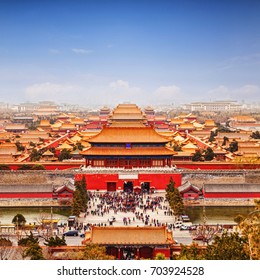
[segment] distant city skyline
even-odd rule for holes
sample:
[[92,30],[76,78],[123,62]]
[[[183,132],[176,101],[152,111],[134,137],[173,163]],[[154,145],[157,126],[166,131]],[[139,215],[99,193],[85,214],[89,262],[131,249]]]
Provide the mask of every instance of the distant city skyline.
[[151,1],[144,0],[122,1],[89,0],[61,1],[0,0],[0,102],[12,103],[29,102],[37,102],[43,100],[84,105],[96,105],[117,104],[127,101],[140,105],[172,104],[176,105],[198,101],[233,100],[247,103],[260,102],[260,20],[259,16],[260,0],[237,0],[219,1],[193,0],[175,1],[159,0]]

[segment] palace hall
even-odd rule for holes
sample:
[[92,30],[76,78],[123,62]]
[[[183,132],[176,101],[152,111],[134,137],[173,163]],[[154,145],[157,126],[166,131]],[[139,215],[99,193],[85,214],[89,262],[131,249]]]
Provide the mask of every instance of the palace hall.
[[149,191],[159,189],[164,189],[169,182],[171,176],[178,187],[181,183],[181,174],[177,173],[173,165],[172,159],[175,152],[165,145],[170,142],[168,138],[157,133],[153,127],[148,124],[145,114],[134,104],[120,104],[109,114],[107,125],[96,135],[87,140],[91,146],[80,153],[85,159],[85,167],[76,179],[80,179],[83,174],[86,178],[87,186],[88,190],[104,190],[113,191],[120,190],[124,191],[143,190]]

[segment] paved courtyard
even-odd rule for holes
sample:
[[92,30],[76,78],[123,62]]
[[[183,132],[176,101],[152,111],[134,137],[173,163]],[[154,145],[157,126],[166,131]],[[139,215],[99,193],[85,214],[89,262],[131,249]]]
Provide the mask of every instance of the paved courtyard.
[[[174,239],[176,239],[178,243],[189,244],[193,241],[189,232],[177,229],[171,227],[176,222],[176,218],[174,215],[170,215],[170,210],[169,203],[165,199],[165,192],[155,192],[157,193],[143,195],[143,201],[145,204],[147,200],[151,202],[154,199],[161,197],[161,200],[159,204],[151,209],[144,210],[144,207],[139,207],[143,205],[137,205],[134,211],[119,211],[109,210],[109,214],[108,212],[101,214],[98,207],[101,203],[101,199],[97,196],[90,199],[89,204],[88,213],[85,217],[81,217],[80,220],[84,225],[90,224],[100,226],[120,226],[124,227],[133,226],[158,226],[165,225],[172,230]],[[136,213],[142,214],[144,219],[137,219]],[[145,217],[149,216],[149,221],[145,225]],[[97,211],[98,214],[91,214],[91,211]],[[114,217],[115,221],[110,224]],[[127,220],[127,224],[123,222]],[[192,224],[190,223],[183,223],[186,224]]]
[[[158,224],[161,225],[172,225],[175,221],[175,216],[170,214],[170,208],[168,203],[165,199],[165,192],[159,192],[152,194],[146,194],[141,197],[143,202],[140,206],[140,203],[136,205],[135,210],[130,210],[125,209],[121,211],[119,209],[119,205],[114,207],[118,210],[113,210],[111,205],[107,204],[108,203],[103,204],[103,210],[106,205],[110,208],[109,212],[99,211],[101,209],[97,207],[103,203],[100,198],[95,196],[89,201],[88,214],[85,218],[80,220],[85,224],[94,224],[98,225],[109,226],[109,221],[115,218],[115,222],[113,222],[112,226],[141,226]],[[151,209],[147,208],[145,211],[145,205],[151,204],[151,200],[152,201],[160,196],[161,201]],[[136,213],[139,213],[144,219],[140,219],[136,218]],[[145,217],[149,216],[148,224],[145,225]],[[127,223],[128,224],[124,223],[124,219],[127,219]],[[98,195],[101,193],[94,193],[94,195]],[[96,210],[96,214],[90,214],[95,212]],[[122,195],[119,192],[118,195]],[[156,220],[156,223],[153,221]]]

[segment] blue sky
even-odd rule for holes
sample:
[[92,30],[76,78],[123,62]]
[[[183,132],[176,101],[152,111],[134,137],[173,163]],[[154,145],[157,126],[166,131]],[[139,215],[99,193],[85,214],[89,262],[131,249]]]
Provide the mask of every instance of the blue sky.
[[195,101],[205,101],[227,99],[249,102],[260,102],[260,0],[221,0],[217,1],[195,0],[149,0],[114,0],[34,1],[22,1],[0,0],[0,102],[16,103],[26,101],[52,100],[58,102],[68,102],[86,105],[111,105],[126,101],[134,102],[140,105],[153,104],[179,104]]

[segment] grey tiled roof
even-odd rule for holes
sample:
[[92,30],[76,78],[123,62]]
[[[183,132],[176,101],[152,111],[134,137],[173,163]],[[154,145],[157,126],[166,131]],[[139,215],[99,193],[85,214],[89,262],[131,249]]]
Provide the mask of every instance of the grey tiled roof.
[[36,185],[28,184],[17,185],[13,184],[12,185],[6,184],[0,184],[0,193],[25,193],[29,192],[40,193],[48,193],[53,192],[53,186],[50,184],[34,184]]
[[194,189],[195,191],[200,192],[200,188],[190,183],[190,181],[186,181],[185,183],[178,187],[179,192],[182,192],[190,188],[190,187]]
[[247,193],[260,193],[260,184],[205,184],[204,187],[204,192],[207,193],[216,193],[220,192],[222,193],[227,192],[238,193],[236,192]]

